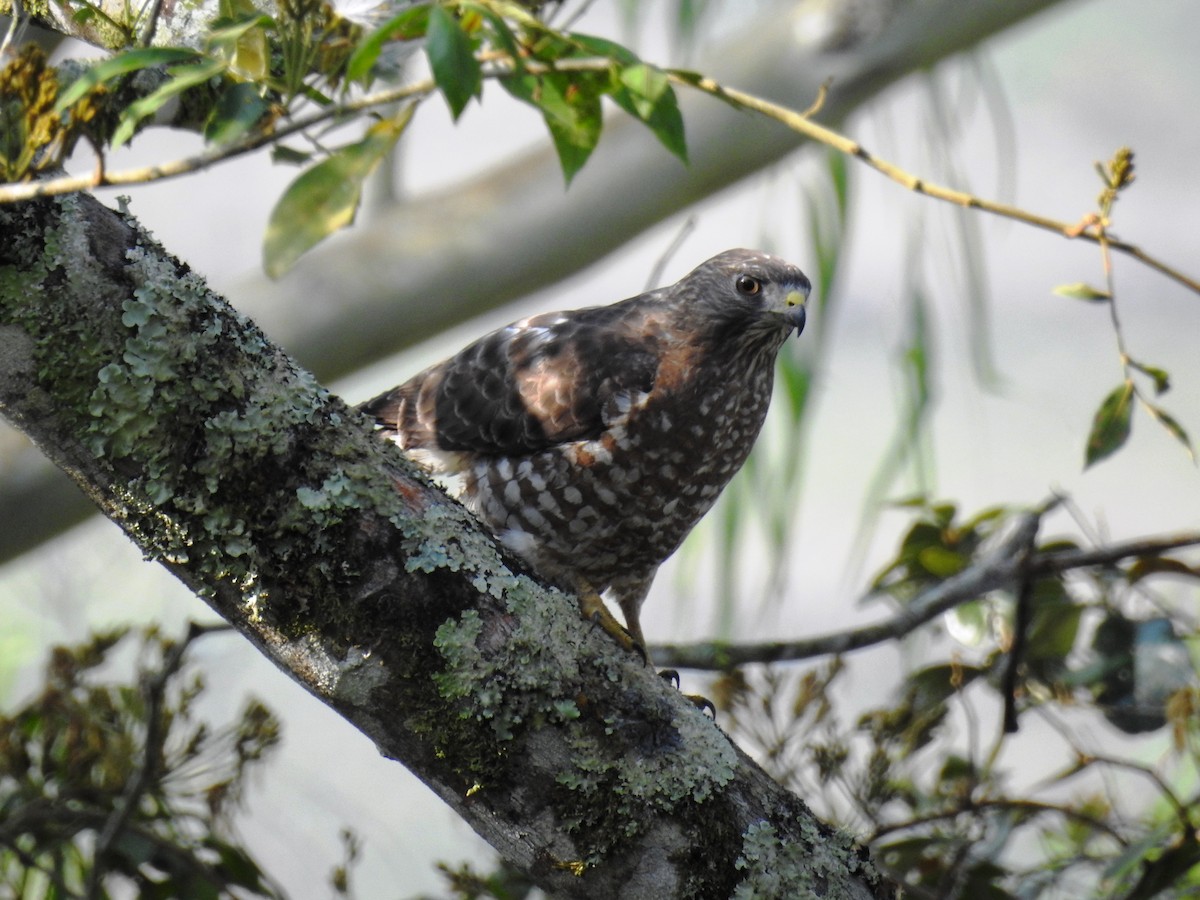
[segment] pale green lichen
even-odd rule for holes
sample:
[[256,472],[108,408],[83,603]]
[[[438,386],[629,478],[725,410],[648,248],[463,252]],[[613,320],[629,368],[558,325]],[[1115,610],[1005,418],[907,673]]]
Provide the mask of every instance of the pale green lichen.
[[[485,725],[501,743],[543,727],[558,728],[570,750],[555,778],[562,790],[551,800],[557,817],[576,838],[582,860],[597,865],[643,831],[659,816],[676,816],[680,807],[713,800],[734,779],[738,763],[735,748],[705,716],[662,695],[657,701],[633,700],[638,716],[627,720],[617,711],[598,719],[599,710],[582,693],[586,666],[600,666],[605,682],[622,677],[617,654],[595,656],[581,651],[579,623],[568,596],[551,597],[525,576],[515,576],[515,582],[504,591],[502,603],[508,613],[483,614],[473,609],[439,627],[435,643],[447,666],[433,677],[443,698],[457,705],[462,717]],[[476,780],[486,785],[497,772],[476,772]],[[589,704],[586,714],[580,707],[580,698]]]
[[[519,729],[576,719],[579,714],[571,685],[579,683],[578,657],[563,650],[563,644],[552,635],[561,628],[561,618],[550,613],[554,601],[546,598],[541,587],[526,576],[515,576],[506,569],[494,572],[474,570],[474,563],[452,548],[450,567],[472,566],[481,593],[491,593],[489,586],[499,581],[510,581],[511,585],[502,595],[506,601],[522,608],[522,614],[500,622],[493,616],[495,627],[505,629],[502,646],[485,655],[480,638],[485,624],[478,610],[466,610],[460,618],[448,620],[438,629],[434,645],[446,662],[446,669],[433,677],[442,697],[460,705],[461,715],[488,723],[497,740],[510,741]],[[572,601],[559,593],[557,602],[567,605]],[[562,685],[560,694],[551,689],[553,685]]]
[[825,831],[819,828],[815,819],[808,818],[801,823],[799,840],[781,839],[774,825],[766,821],[753,822],[742,835],[742,850],[735,863],[735,868],[746,873],[731,896],[737,900],[752,900],[764,897],[787,897],[796,899],[843,897],[862,892],[862,886],[850,884],[849,878],[862,867],[857,845],[851,837],[839,831]]
[[[497,599],[504,598],[515,592],[519,594],[523,583],[505,564],[492,540],[481,532],[477,521],[458,504],[448,502],[432,506],[425,511],[418,524],[406,510],[392,516],[391,522],[405,534],[406,570],[410,572],[431,572],[441,569],[472,574],[472,583],[476,590]],[[511,601],[519,604],[520,596],[512,596]]]
[[[267,495],[255,506],[255,493],[270,492],[270,474],[283,472],[287,454],[318,424],[339,424],[328,394],[311,378],[280,359],[260,332],[213,297],[202,279],[162,253],[143,232],[127,254],[123,275],[132,285],[132,292],[94,262],[89,239],[90,221],[77,198],[64,198],[50,227],[39,227],[31,211],[23,222],[13,210],[3,212],[16,237],[0,282],[0,321],[11,321],[34,338],[38,382],[54,397],[56,413],[94,455],[111,461],[120,477],[113,487],[111,509],[152,558],[209,567],[209,574],[233,584],[259,583],[256,543],[266,541],[274,554],[288,539],[295,544],[294,557],[312,556],[309,535],[322,533],[309,522],[272,520]],[[111,311],[119,303],[120,321],[116,328]]]
[[[622,842],[638,836],[657,815],[675,816],[679,807],[712,801],[735,776],[738,756],[729,741],[699,712],[680,709],[663,699],[659,711],[663,714],[660,720],[623,721],[611,716],[603,735],[587,729],[576,729],[570,736],[570,764],[556,779],[568,792],[561,805],[564,825],[581,841],[585,859],[592,865],[617,852]],[[624,756],[613,760],[612,739],[634,743]]]

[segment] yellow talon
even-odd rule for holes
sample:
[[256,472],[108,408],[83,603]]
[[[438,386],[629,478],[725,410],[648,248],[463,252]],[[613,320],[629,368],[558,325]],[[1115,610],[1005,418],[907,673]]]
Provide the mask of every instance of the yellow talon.
[[642,658],[643,662],[649,663],[648,656],[642,643],[633,636],[628,629],[619,622],[608,609],[599,594],[590,588],[586,587],[579,591],[578,600],[580,611],[583,618],[599,626],[623,648],[637,652]]

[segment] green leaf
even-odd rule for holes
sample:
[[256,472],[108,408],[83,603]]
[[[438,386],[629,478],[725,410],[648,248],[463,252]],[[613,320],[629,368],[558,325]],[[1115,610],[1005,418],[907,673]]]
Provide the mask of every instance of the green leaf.
[[1131,423],[1133,388],[1132,382],[1127,380],[1105,397],[1095,415],[1085,451],[1085,469],[1111,455],[1127,441],[1131,431]]
[[1141,363],[1132,359],[1128,359],[1128,365],[1138,371],[1150,377],[1154,381],[1156,395],[1161,395],[1170,389],[1170,375],[1166,370],[1153,366]]
[[1056,286],[1053,290],[1054,294],[1061,296],[1093,302],[1109,301],[1112,296],[1107,292],[1080,282]]
[[778,370],[786,399],[790,422],[799,423],[803,420],[810,401],[814,384],[814,374],[811,366],[798,360],[790,354],[784,358],[784,363]]
[[447,10],[439,6],[434,6],[429,9],[426,50],[434,79],[447,101],[454,119],[458,119],[470,99],[481,92],[482,82],[481,66],[474,55],[471,39]]
[[[465,3],[462,8],[473,13],[486,23],[491,35],[491,43],[509,56],[514,67],[519,70],[523,67],[522,49],[516,35],[504,17],[508,12],[501,14],[491,8],[475,3]],[[533,19],[524,10],[514,4],[508,4],[513,7],[526,19]],[[534,27],[541,28],[542,24],[533,18]]]
[[1193,567],[1177,559],[1169,557],[1144,557],[1136,560],[1131,564],[1126,573],[1126,579],[1128,584],[1132,585],[1144,578],[1157,574],[1178,575],[1194,579],[1200,578],[1200,568]]
[[580,77],[582,73],[550,73],[543,76],[515,75],[501,79],[501,84],[514,96],[540,109],[557,151],[567,184],[586,162],[598,141],[602,126],[600,99],[602,81],[590,73],[585,77]]
[[978,646],[992,634],[990,609],[983,603],[977,600],[958,605],[948,613],[948,631],[955,640],[969,646]]
[[943,546],[928,546],[917,553],[917,560],[922,568],[928,573],[936,578],[946,578],[962,570],[966,566],[966,561],[961,554],[955,552]]
[[1065,664],[1065,659],[1074,647],[1078,634],[1083,607],[1073,601],[1060,579],[1039,579],[1035,585],[1031,604],[1033,613],[1028,629],[1025,650],[1025,661],[1039,677],[1054,677]]
[[167,47],[156,47],[128,51],[98,63],[72,82],[59,95],[55,108],[55,113],[61,113],[98,85],[118,76],[150,67],[196,61],[200,55],[192,49]]
[[230,144],[240,139],[250,132],[268,110],[268,105],[259,94],[257,86],[248,82],[228,84],[218,97],[204,127],[204,138],[211,143],[221,145]]
[[[845,156],[830,149],[825,152],[826,179],[813,183],[806,191],[806,201],[803,205],[808,224],[812,255],[817,265],[817,276],[815,283],[821,285],[821,291],[809,301],[821,312],[837,297],[836,287],[843,248],[847,245],[846,235],[848,224],[848,176]],[[815,323],[818,343],[827,317],[820,314]]]
[[958,664],[938,663],[913,672],[906,680],[906,692],[915,711],[923,713],[939,707],[985,672],[982,668]]
[[268,224],[263,251],[265,271],[272,279],[281,276],[308,250],[330,234],[352,222],[360,200],[362,184],[392,148],[411,119],[415,107],[410,103],[398,116],[378,122],[370,128],[362,140],[342,148],[304,172],[290,185],[273,210]]
[[666,148],[686,163],[687,154],[683,120],[677,104],[676,95],[663,71],[641,63],[622,69],[619,77],[620,87],[612,92],[613,99],[621,108],[647,125]]
[[1160,407],[1147,403],[1147,408],[1153,418],[1161,424],[1184,448],[1188,455],[1194,462],[1196,458],[1194,448],[1186,432],[1176,419],[1167,413]]
[[356,48],[348,60],[346,72],[346,80],[367,85],[371,82],[371,71],[379,57],[385,43],[394,40],[411,40],[424,36],[428,27],[430,8],[427,4],[421,4],[404,10],[370,33]]
[[220,873],[225,877],[227,885],[235,885],[262,896],[267,896],[263,881],[263,872],[255,860],[241,848],[209,835],[204,841],[204,845],[218,853],[220,860]]
[[271,149],[271,158],[273,163],[279,163],[293,165],[302,165],[308,163],[312,158],[313,154],[310,152],[280,144],[276,144]]
[[643,63],[638,63],[621,70],[619,77],[622,84],[628,89],[635,99],[639,117],[644,118],[652,112],[654,106],[670,88],[667,76],[661,70]]

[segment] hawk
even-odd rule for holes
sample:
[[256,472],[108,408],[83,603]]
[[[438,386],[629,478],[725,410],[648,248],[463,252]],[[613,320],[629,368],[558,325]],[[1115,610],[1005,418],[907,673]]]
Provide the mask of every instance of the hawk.
[[[610,305],[532,316],[486,335],[454,355],[360,406],[388,437],[437,477],[497,538],[542,577],[579,597],[581,610],[625,644],[646,655],[639,611],[660,564],[674,552],[747,458],[768,410],[776,355],[792,331],[803,331],[810,280],[796,267],[767,253],[735,248],[707,260],[678,282]],[[600,599],[605,591],[618,603],[626,623],[623,630]]]

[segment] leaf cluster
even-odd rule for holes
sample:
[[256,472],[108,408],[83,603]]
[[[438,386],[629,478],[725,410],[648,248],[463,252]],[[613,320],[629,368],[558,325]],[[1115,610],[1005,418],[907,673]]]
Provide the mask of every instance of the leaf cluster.
[[[419,3],[408,7],[386,22],[360,36],[345,60],[344,85],[370,88],[388,67],[383,63],[386,51],[398,43],[423,45],[435,85],[457,121],[472,100],[481,96],[485,77],[493,77],[511,95],[541,112],[568,185],[597,146],[602,129],[601,99],[605,96],[650,128],[668,150],[687,161],[683,123],[674,92],[665,72],[645,63],[625,47],[605,39],[554,30],[518,4],[493,0],[474,2]],[[264,263],[269,274],[279,276],[321,239],[354,221],[365,179],[382,163],[400,138],[425,92],[413,91],[399,113],[368,128],[365,137],[329,151],[290,186],[273,211],[264,248]],[[297,162],[310,157],[297,152],[289,157]]]
[[136,896],[154,898],[243,896],[274,897],[279,895],[254,858],[231,838],[229,814],[238,806],[249,770],[267,758],[279,739],[279,725],[269,709],[251,700],[234,720],[218,730],[196,719],[193,709],[204,688],[203,679],[182,667],[183,646],[149,629],[137,638],[138,675],[130,684],[103,675],[135,641],[124,630],[101,634],[80,645],[52,649],[40,695],[0,717],[0,893],[15,898]]
[[[139,130],[169,114],[170,124],[199,130],[214,151],[272,144],[278,161],[310,166],[287,190],[273,212],[263,250],[267,273],[281,275],[307,250],[330,233],[354,221],[365,179],[386,159],[421,102],[437,91],[458,119],[490,78],[542,115],[569,184],[597,146],[603,123],[601,100],[606,97],[650,129],[670,152],[687,161],[683,121],[667,72],[644,62],[624,46],[604,38],[555,30],[520,3],[492,0],[422,2],[410,4],[380,26],[364,25],[339,16],[325,0],[287,0],[274,9],[253,0],[221,0],[199,47],[147,46],[135,39],[131,22],[119,50],[62,86],[36,51],[26,50],[0,74],[0,118],[6,126],[0,148],[1,175],[8,181],[24,180],[62,161],[85,121],[96,120],[88,135],[100,157],[130,141]],[[433,80],[364,97],[361,92],[390,77],[416,49],[423,49]],[[370,115],[360,138],[328,144],[329,133]],[[373,111],[388,99],[405,102],[399,111],[381,116]],[[285,136],[299,133],[309,146],[283,145]]]
[[[1125,445],[1132,432],[1132,418],[1136,400],[1151,418],[1184,448],[1190,458],[1195,459],[1195,452],[1186,429],[1156,401],[1171,388],[1170,375],[1165,369],[1135,359],[1126,349],[1116,306],[1116,295],[1108,234],[1115,202],[1135,181],[1134,153],[1129,147],[1120,147],[1107,164],[1096,163],[1095,168],[1104,186],[1097,198],[1097,211],[1088,215],[1073,232],[1077,235],[1090,226],[1099,231],[1103,266],[1107,282],[1106,288],[1098,288],[1083,282],[1061,285],[1054,289],[1054,294],[1108,306],[1116,335],[1120,359],[1125,378],[1105,396],[1093,417],[1085,448],[1085,468],[1110,457]],[[1148,379],[1153,391],[1154,401],[1139,383],[1140,378]]]
[[[720,675],[710,692],[734,736],[755,748],[769,771],[851,830],[871,834],[875,858],[917,897],[1045,898],[1070,895],[1139,898],[1186,896],[1200,884],[1200,858],[1195,839],[1200,801],[1194,774],[1200,770],[1200,685],[1193,658],[1200,639],[1187,603],[1169,605],[1154,587],[1165,578],[1192,584],[1193,606],[1200,569],[1181,558],[1153,555],[1123,563],[1101,561],[1068,577],[1049,569],[1031,574],[1028,615],[1020,615],[1018,591],[998,591],[959,607],[908,637],[922,662],[903,676],[891,700],[847,720],[846,679],[862,675],[835,659],[809,670],[737,669]],[[955,504],[911,502],[914,518],[893,559],[875,579],[876,590],[902,608],[921,592],[978,561],[1004,530],[1010,516],[999,508],[961,516]],[[1022,758],[1018,735],[1004,729],[1001,710],[1012,703],[1022,724],[1051,732],[1059,747],[1042,746],[1038,756],[1049,768],[1031,776],[1001,761]],[[1032,547],[1040,559],[1080,550],[1072,540],[1049,540]],[[1068,723],[1088,718],[1093,725],[1080,737]],[[1157,746],[1163,757],[1152,770],[1143,761]],[[1136,801],[1123,789],[1129,778],[1139,779]],[[1126,741],[1116,741],[1101,723],[1101,715]],[[1055,772],[1053,759],[1074,760]]]
[[59,83],[56,71],[49,66],[44,52],[35,44],[26,44],[0,70],[0,179],[7,182],[27,180],[58,166],[95,115],[96,109],[94,103],[78,103],[64,116],[58,105]]

